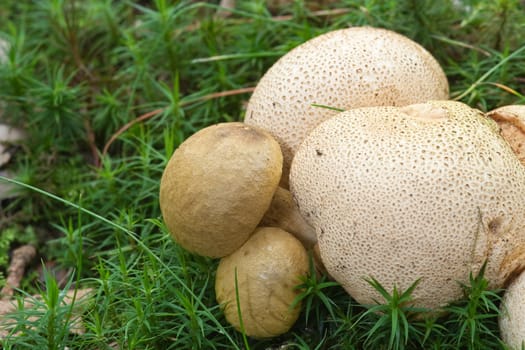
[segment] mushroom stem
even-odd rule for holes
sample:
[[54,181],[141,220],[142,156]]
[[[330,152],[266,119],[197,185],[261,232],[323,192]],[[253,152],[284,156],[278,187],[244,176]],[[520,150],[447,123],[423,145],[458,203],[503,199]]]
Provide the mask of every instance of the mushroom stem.
[[298,208],[293,199],[291,192],[281,187],[278,187],[274,195],[270,206],[259,225],[262,226],[278,227],[292,234],[304,245],[306,249],[310,249],[316,244],[317,240],[315,229],[307,223],[300,213]]
[[313,261],[315,268],[318,277],[323,276],[327,276],[331,279],[333,280],[333,279],[329,274],[326,269],[322,260],[318,242],[316,242],[311,249],[313,260]]

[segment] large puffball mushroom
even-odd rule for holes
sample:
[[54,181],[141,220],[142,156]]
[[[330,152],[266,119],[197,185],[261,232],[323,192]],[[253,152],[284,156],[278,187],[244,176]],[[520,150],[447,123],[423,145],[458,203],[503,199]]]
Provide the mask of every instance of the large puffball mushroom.
[[268,209],[280,179],[282,170],[282,155],[279,145],[269,133],[259,128],[236,122],[218,124],[202,129],[190,137],[177,148],[168,163],[161,178],[160,191],[160,206],[164,221],[176,242],[189,251],[201,255],[211,257],[221,257],[230,254],[240,247],[250,236]]
[[458,282],[468,283],[469,272],[477,273],[487,259],[485,276],[490,282],[490,287],[499,288],[525,266],[525,169],[501,135],[497,124],[482,113],[459,102],[447,101],[432,101],[404,107],[373,107],[350,110],[322,123],[310,133],[295,155],[290,174],[291,190],[303,215],[315,227],[322,260],[329,274],[336,280],[360,303],[369,304],[381,299],[365,279],[373,277],[388,290],[407,288],[419,279],[419,283],[413,294],[415,305],[434,309],[463,296]]
[[278,227],[292,234],[304,244],[305,248],[310,249],[316,244],[317,240],[314,228],[306,222],[306,221],[301,215],[298,208],[289,191],[281,187],[278,187],[273,197],[272,201],[268,210],[265,214],[259,226],[263,226]]
[[506,289],[500,308],[499,326],[503,341],[513,349],[517,350],[521,350],[525,343],[525,273],[521,273]]
[[397,106],[449,98],[449,88],[446,76],[437,61],[421,46],[403,35],[384,29],[369,27],[353,27],[327,33],[314,38],[295,48],[278,60],[262,77],[249,101],[245,118],[247,124],[259,126],[268,130],[280,143],[284,158],[282,186],[287,188],[289,169],[294,154],[307,133],[322,121],[336,114],[334,110],[313,106],[315,104],[346,109],[368,106],[390,105]]
[[[288,331],[296,321],[300,313],[300,303],[294,306],[293,304],[299,292],[296,287],[301,283],[301,278],[307,275],[309,268],[308,254],[302,244],[291,234],[279,228],[273,227],[262,227],[257,229],[247,242],[240,248],[232,254],[221,259],[217,270],[215,288],[217,301],[223,308],[225,316],[228,322],[240,331],[241,327],[239,315],[239,308],[245,333],[250,337],[259,338],[265,338],[277,336]],[[237,296],[239,301],[237,305]]]
[[487,113],[488,116],[497,122],[501,129],[501,134],[503,138],[505,138],[510,145],[521,162],[525,165],[525,105],[508,105],[493,110]]

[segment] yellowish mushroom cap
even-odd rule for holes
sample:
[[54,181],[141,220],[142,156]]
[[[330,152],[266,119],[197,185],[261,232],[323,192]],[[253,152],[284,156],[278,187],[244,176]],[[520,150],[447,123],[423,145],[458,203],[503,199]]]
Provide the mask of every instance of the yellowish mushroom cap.
[[417,306],[436,308],[463,296],[458,282],[468,283],[469,272],[477,273],[487,259],[486,275],[492,287],[501,287],[523,269],[525,260],[525,170],[507,143],[500,135],[496,123],[479,111],[459,102],[447,101],[434,101],[406,107],[376,107],[352,109],[324,122],[311,132],[297,152],[291,168],[291,190],[302,213],[316,229],[322,260],[329,274],[343,286],[358,302],[369,304],[382,299],[364,279],[374,277],[388,290],[405,289],[421,278],[413,294]]
[[282,156],[279,145],[269,133],[259,128],[241,123],[222,123],[205,128],[191,136],[174,152],[163,173],[160,186],[160,206],[164,220],[174,239],[184,248],[191,252],[208,257],[221,257],[232,253],[244,243],[255,229],[269,207],[281,176],[282,168]]
[[300,303],[292,307],[294,301],[300,291],[295,288],[301,283],[301,278],[307,275],[309,268],[308,254],[302,244],[291,234],[279,228],[273,227],[263,227],[257,229],[250,239],[240,248],[232,254],[221,259],[217,271],[215,288],[217,302],[222,305],[227,321],[240,331],[241,330],[235,285],[235,275],[237,275],[237,285],[240,309],[245,332],[249,337],[262,338],[275,337],[288,331],[296,321],[300,313]]
[[280,143],[284,158],[282,186],[287,188],[289,169],[294,154],[307,133],[322,121],[336,114],[334,110],[312,106],[316,104],[344,109],[368,106],[379,106],[384,105],[399,106],[432,100],[449,99],[449,88],[446,76],[437,61],[423,47],[406,37],[388,30],[369,27],[354,27],[333,31],[316,37],[295,48],[281,58],[267,71],[258,84],[248,104],[245,120],[247,124],[259,126],[268,130]]

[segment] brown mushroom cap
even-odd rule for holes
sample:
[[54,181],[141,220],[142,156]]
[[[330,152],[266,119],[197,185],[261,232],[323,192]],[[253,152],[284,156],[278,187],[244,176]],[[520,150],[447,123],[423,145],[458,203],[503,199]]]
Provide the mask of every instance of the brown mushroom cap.
[[449,88],[446,76],[437,61],[423,47],[404,36],[388,30],[369,27],[354,27],[326,33],[310,40],[297,47],[279,59],[266,73],[259,82],[248,104],[245,120],[247,124],[259,126],[268,130],[280,143],[284,158],[282,186],[287,188],[289,168],[294,154],[307,133],[322,121],[336,114],[334,110],[312,106],[317,104],[344,109],[368,106],[390,105],[399,106],[432,100],[449,99]]
[[435,308],[463,296],[457,281],[468,283],[469,272],[476,273],[487,259],[486,275],[492,287],[501,287],[525,266],[525,169],[516,158],[508,144],[499,134],[497,124],[478,111],[458,102],[448,101],[433,101],[406,107],[373,107],[350,110],[322,123],[307,137],[294,158],[290,176],[291,190],[302,213],[316,229],[322,259],[329,274],[336,280],[359,302],[367,304],[381,298],[363,278],[375,277],[387,290],[407,288],[419,278],[420,282],[413,294],[416,304],[424,307]]
[[500,313],[499,323],[501,334],[503,341],[513,349],[518,350],[522,350],[522,344],[525,344],[525,273],[521,273],[506,289],[500,308],[501,314]]
[[525,105],[507,105],[488,112],[487,115],[497,122],[501,129],[501,134],[504,139],[506,139],[514,151],[519,160],[525,165]]
[[240,307],[245,333],[249,336],[257,338],[264,338],[277,336],[286,332],[293,326],[300,313],[300,304],[291,307],[299,292],[295,287],[301,283],[300,277],[307,275],[309,267],[308,254],[299,240],[289,233],[279,228],[271,227],[264,227],[257,229],[247,242],[240,248],[232,254],[221,259],[217,270],[215,288],[217,301],[222,305],[227,321],[240,331],[240,325],[235,285],[235,274],[237,274],[238,295],[240,303]]
[[230,254],[241,246],[255,229],[269,206],[280,179],[282,168],[282,156],[278,143],[264,130],[241,123],[222,123],[205,128],[191,136],[176,150],[165,168],[160,185],[160,206],[164,220],[173,237],[182,247],[196,254],[212,257],[220,257]]

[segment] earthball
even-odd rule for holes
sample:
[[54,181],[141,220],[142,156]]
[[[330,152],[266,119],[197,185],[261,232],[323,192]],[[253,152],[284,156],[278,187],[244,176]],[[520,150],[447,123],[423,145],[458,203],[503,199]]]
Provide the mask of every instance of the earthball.
[[440,65],[431,54],[420,45],[405,36],[389,30],[370,27],[354,27],[346,29],[335,30],[316,37],[298,46],[279,59],[262,77],[249,101],[244,122],[267,129],[277,140],[281,146],[284,159],[282,186],[287,188],[290,164],[294,155],[305,136],[322,121],[333,116],[339,112],[329,108],[347,109],[368,106],[380,106],[384,105],[401,106],[415,103],[449,98],[449,87],[447,79]]
[[346,111],[322,123],[310,133],[298,150],[293,161],[290,175],[291,191],[303,216],[315,228],[322,260],[329,274],[336,280],[360,303],[371,304],[382,299],[366,280],[374,277],[391,293],[395,285],[400,290],[405,290],[419,279],[419,284],[413,293],[414,305],[434,309],[463,296],[459,282],[468,283],[470,272],[477,274],[486,261],[485,277],[490,281],[489,288],[499,288],[512,280],[525,266],[525,169],[501,135],[497,124],[479,111],[459,102],[447,101],[432,101],[403,107],[366,107]]

